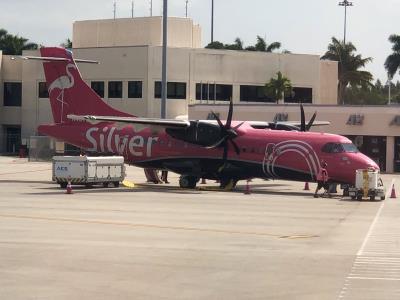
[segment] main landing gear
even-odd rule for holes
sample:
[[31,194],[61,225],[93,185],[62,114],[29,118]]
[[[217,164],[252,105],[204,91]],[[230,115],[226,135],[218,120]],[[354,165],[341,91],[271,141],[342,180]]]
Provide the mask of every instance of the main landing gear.
[[192,189],[194,189],[195,188],[198,181],[199,181],[199,177],[187,175],[182,175],[179,180],[179,184],[181,188]]
[[[188,175],[181,175],[179,180],[179,184],[181,188],[190,189],[195,189],[198,182],[199,182],[200,178],[196,176]],[[236,179],[226,178],[222,178],[219,180],[220,184],[220,189],[225,190],[230,190],[234,189],[236,185],[238,180]]]

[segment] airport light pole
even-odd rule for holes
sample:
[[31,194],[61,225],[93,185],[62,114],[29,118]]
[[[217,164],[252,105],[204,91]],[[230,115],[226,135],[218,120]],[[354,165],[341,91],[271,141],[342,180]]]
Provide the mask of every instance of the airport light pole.
[[387,81],[388,87],[388,105],[391,105],[391,78],[389,77]]
[[214,40],[214,0],[212,0],[211,7],[211,44]]
[[162,74],[161,95],[161,118],[164,119],[166,118],[166,106],[167,86],[167,30],[168,22],[167,17],[168,19],[167,8],[168,2],[167,0],[163,0],[163,35],[162,56]]
[[353,6],[353,3],[347,0],[342,1],[344,2],[339,2],[338,6],[344,6],[345,10],[344,25],[344,44],[346,44],[346,34],[347,18],[347,7],[349,6]]

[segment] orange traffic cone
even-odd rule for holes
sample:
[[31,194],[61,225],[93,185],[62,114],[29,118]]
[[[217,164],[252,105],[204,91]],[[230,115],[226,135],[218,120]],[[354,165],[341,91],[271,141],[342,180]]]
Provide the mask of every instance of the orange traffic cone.
[[71,182],[69,179],[67,185],[66,190],[66,194],[72,194],[73,192],[72,191],[72,187]]
[[247,180],[246,183],[246,188],[244,194],[248,194],[247,195],[251,194],[249,182],[251,181],[249,180]]
[[310,190],[309,185],[309,183],[307,182],[305,182],[304,190]]
[[206,179],[204,178],[202,178],[201,184],[206,184]]
[[396,195],[394,184],[392,186],[391,194],[390,198],[394,198],[393,199],[397,198]]

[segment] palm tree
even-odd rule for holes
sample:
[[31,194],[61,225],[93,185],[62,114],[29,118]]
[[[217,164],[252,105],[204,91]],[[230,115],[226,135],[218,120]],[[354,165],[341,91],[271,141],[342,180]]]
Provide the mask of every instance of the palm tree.
[[38,49],[38,45],[35,43],[28,42],[28,39],[15,35],[9,34],[6,30],[2,29],[0,29],[0,50],[2,50],[4,55],[21,55],[23,50],[33,50]]
[[267,46],[266,40],[259,36],[257,36],[257,41],[255,45],[253,46],[246,47],[245,51],[246,50],[250,51],[269,52],[273,52],[273,50],[278,49],[281,47],[281,43],[279,42],[274,42],[268,45]]
[[265,86],[268,97],[269,96],[278,103],[279,101],[284,99],[285,94],[287,94],[291,92],[292,88],[291,82],[287,77],[283,76],[281,72],[279,72],[281,71],[277,72],[277,78],[271,78],[270,80]]
[[73,45],[72,46],[72,42],[68,37],[64,42],[59,45],[62,47],[71,49]]
[[345,44],[334,37],[332,37],[332,42],[328,46],[328,51],[320,58],[323,59],[338,61],[339,62],[338,79],[338,103],[344,104],[344,93],[346,88],[349,84],[353,86],[370,86],[373,78],[372,74],[367,71],[362,71],[358,69],[365,67],[367,63],[372,61],[371,57],[364,58],[359,54],[353,53],[358,50],[356,48],[351,42]]
[[389,41],[394,44],[393,45],[392,47],[393,53],[388,56],[385,62],[385,67],[388,73],[389,78],[391,79],[400,68],[400,35],[396,35],[394,34],[389,37]]
[[210,43],[204,48],[211,49],[224,49],[224,44],[218,41],[215,41]]
[[238,37],[237,37],[234,42],[234,44],[226,44],[224,45],[224,49],[231,50],[243,50],[243,41]]

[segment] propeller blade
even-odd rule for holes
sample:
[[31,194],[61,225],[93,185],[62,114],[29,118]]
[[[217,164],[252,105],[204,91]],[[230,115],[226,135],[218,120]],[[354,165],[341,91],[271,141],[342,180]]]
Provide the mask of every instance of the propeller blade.
[[313,124],[315,120],[317,113],[318,112],[315,112],[312,117],[308,123],[306,127],[306,131],[309,131]]
[[231,143],[234,147],[234,149],[237,155],[241,154],[240,153],[240,149],[236,143],[232,140],[230,140]]
[[227,120],[225,126],[226,130],[227,129],[231,128],[231,124],[233,113],[233,102],[231,98],[229,106],[229,110]]
[[213,149],[219,147],[228,137],[229,136],[224,136],[224,137],[215,143],[209,146],[205,147],[207,149]]
[[300,131],[304,132],[305,130],[306,132],[305,116],[304,109],[302,104],[300,104],[301,116],[301,122]]
[[213,116],[217,121],[220,127],[224,127],[221,121],[218,116],[215,112],[211,111],[211,112]]
[[237,129],[242,126],[245,122],[241,122],[241,123],[233,128],[234,129],[236,130]]

